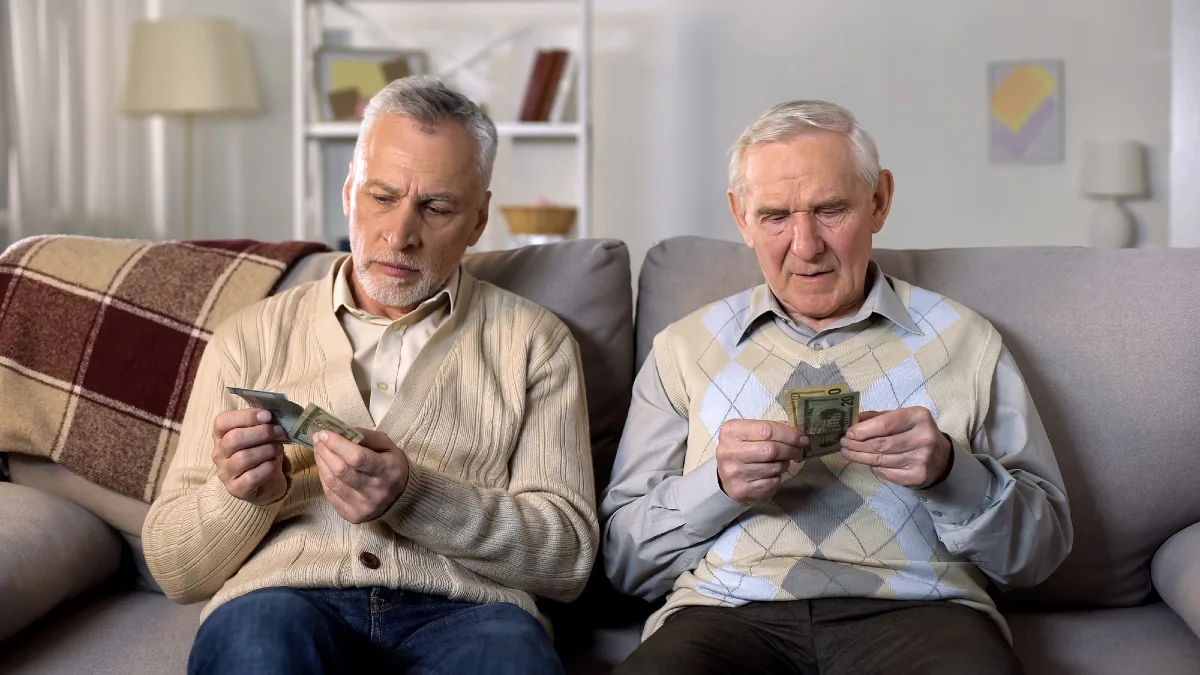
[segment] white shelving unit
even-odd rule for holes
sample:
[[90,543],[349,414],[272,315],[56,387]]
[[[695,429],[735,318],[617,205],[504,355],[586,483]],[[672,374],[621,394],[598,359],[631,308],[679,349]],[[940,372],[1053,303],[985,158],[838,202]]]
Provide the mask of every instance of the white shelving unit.
[[[578,59],[574,90],[574,119],[568,122],[520,122],[495,120],[503,156],[506,141],[515,144],[552,143],[574,145],[575,194],[571,205],[579,209],[573,236],[591,236],[591,158],[592,148],[590,87],[592,48],[591,39],[592,0],[370,0],[293,0],[293,48],[294,208],[293,238],[329,240],[323,218],[323,144],[330,141],[352,141],[358,137],[359,122],[322,122],[314,109],[315,56],[322,43],[326,9],[333,7],[365,18],[379,5],[406,4],[418,11],[450,16],[469,16],[471,12],[510,8],[509,17],[528,14],[528,20],[519,30],[498,28],[488,39],[475,46],[470,55],[450,64],[430,63],[433,74],[442,74],[446,68],[460,73],[487,56],[491,51],[527,33],[536,34],[539,20],[560,19],[569,14],[577,20],[578,42],[570,47]],[[528,66],[516,81],[501,83],[523,94],[529,74]],[[375,42],[388,35],[389,27],[379,22],[364,26],[376,36]],[[508,201],[499,192],[492,197],[493,210]],[[493,213],[491,229],[506,227],[498,213]],[[395,48],[414,48],[397,39]],[[497,243],[494,234],[489,241]]]

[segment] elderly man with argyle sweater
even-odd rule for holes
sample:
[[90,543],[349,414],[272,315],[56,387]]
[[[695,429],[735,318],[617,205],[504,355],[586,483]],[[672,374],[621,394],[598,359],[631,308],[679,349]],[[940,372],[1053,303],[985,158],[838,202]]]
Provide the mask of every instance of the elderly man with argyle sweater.
[[[606,572],[618,588],[651,600],[670,593],[646,624],[642,643],[618,673],[993,674],[1021,673],[1005,624],[988,593],[989,583],[1001,588],[1039,584],[1059,565],[1072,547],[1072,527],[1060,472],[1027,386],[996,329],[980,315],[950,299],[886,275],[870,260],[873,238],[888,216],[894,184],[891,172],[880,169],[875,143],[847,110],[828,102],[798,101],[779,104],[755,120],[736,143],[731,157],[729,203],[744,240],[756,253],[767,283],[702,308],[660,332],[635,384],[633,402],[610,484],[602,500]],[[864,412],[841,441],[841,452],[800,462],[808,439],[786,423],[783,391],[844,382],[860,394]]]

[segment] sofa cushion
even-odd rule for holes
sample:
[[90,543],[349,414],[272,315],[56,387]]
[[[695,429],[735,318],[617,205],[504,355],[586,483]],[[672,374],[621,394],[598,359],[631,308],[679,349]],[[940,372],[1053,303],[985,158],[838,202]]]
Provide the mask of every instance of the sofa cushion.
[[129,497],[95,484],[46,458],[14,453],[9,457],[13,483],[34,488],[74,502],[90,511],[109,525],[122,533],[140,538],[142,526],[150,505],[140,500]]
[[473,275],[535,302],[557,315],[570,329],[579,346],[584,372],[596,480],[599,487],[606,485],[627,413],[633,374],[633,326],[632,289],[628,248],[620,241],[586,239],[510,250],[473,254],[466,257],[463,265]]
[[1013,635],[1014,648],[1028,675],[1125,675],[1131,673],[1152,673],[1156,675],[1190,675],[1200,670],[1200,640],[1170,608],[1161,603],[1129,608],[1005,615]]
[[200,624],[199,618],[203,603],[179,606],[162,595],[136,592],[119,592],[98,597],[88,596],[64,605],[0,647],[0,671],[8,675],[73,675],[81,673],[100,675],[183,675],[194,637]]
[[[980,312],[996,325],[1025,376],[1064,475],[1075,532],[1073,551],[1055,574],[1036,589],[1015,593],[1015,598],[1121,606],[1144,602],[1151,594],[1149,560],[1166,538],[1200,520],[1200,471],[1180,469],[1196,466],[1200,419],[1179,403],[1200,400],[1200,354],[1189,349],[1200,342],[1200,295],[1193,290],[1200,250],[1142,250],[1108,251],[1078,248],[996,248],[919,251],[875,251],[875,258],[887,273],[953,298]],[[742,243],[683,236],[664,241],[648,252],[639,281],[636,357],[640,365],[656,332],[700,306],[762,282],[755,254]]]
[[0,577],[0,641],[10,636],[64,601],[94,587],[115,573],[121,562],[121,544],[117,533],[88,511],[68,501],[29,487],[0,482]]
[[1196,635],[1200,635],[1200,522],[1172,536],[1155,554],[1151,566],[1153,584],[1162,598],[1190,627]]

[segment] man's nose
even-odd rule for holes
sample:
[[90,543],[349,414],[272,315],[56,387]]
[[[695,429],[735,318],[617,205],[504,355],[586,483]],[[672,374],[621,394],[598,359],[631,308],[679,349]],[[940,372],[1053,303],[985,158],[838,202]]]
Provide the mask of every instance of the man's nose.
[[391,250],[398,251],[417,246],[420,241],[421,230],[424,225],[418,207],[405,200],[398,208],[388,215],[385,225],[384,238]]
[[825,244],[820,235],[819,226],[812,217],[806,214],[800,214],[794,220],[792,231],[791,251],[793,255],[802,260],[812,260],[819,256],[825,249]]

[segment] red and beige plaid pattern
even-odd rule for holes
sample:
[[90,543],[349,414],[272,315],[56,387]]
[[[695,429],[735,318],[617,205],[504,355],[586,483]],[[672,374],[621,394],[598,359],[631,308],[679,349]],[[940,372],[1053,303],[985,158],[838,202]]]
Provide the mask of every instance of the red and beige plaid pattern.
[[307,254],[327,249],[323,244],[304,242],[267,243],[243,240],[156,243],[69,236],[45,236],[17,241],[0,258],[0,450],[45,456],[93,482],[137,499],[151,501],[179,439],[182,417],[203,349],[217,325],[236,311],[268,295],[290,264]]

